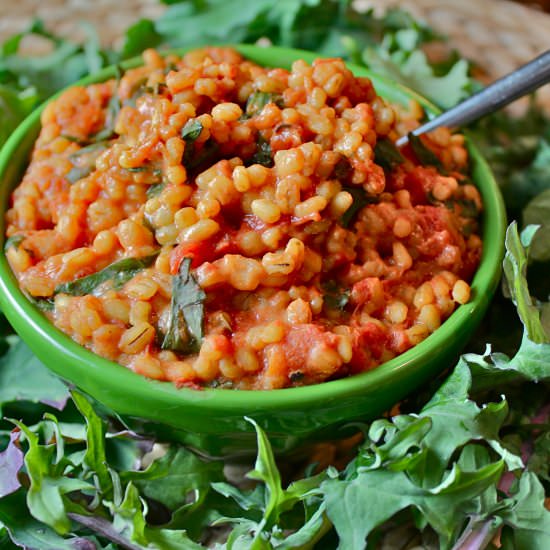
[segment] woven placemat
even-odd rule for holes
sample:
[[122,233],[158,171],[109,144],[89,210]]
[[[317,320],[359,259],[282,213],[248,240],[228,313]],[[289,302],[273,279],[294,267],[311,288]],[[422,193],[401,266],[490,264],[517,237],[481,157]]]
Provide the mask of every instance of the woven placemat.
[[[356,4],[363,8],[371,7],[380,13],[391,7],[401,7],[407,9],[417,18],[426,22],[440,32],[448,36],[450,45],[475,62],[486,72],[488,80],[498,78],[550,47],[550,15],[508,0],[410,0],[356,0]],[[81,23],[85,21],[95,26],[103,44],[109,46],[116,44],[125,29],[140,18],[157,18],[167,7],[158,0],[53,0],[0,0],[0,42],[16,32],[24,30],[35,16],[41,18],[49,28],[64,36],[81,41],[86,35]],[[41,41],[31,39],[24,43],[25,52],[38,53],[44,45]],[[539,95],[550,109],[550,86]]]
[[[356,0],[356,4],[362,7],[372,7],[378,12],[383,12],[389,7],[401,6],[449,37],[451,45],[486,69],[491,76],[498,77],[550,47],[550,15],[507,0],[404,0]],[[35,16],[45,21],[47,27],[65,36],[78,40],[85,36],[80,22],[85,21],[95,26],[103,44],[113,45],[127,27],[142,17],[155,19],[167,8],[158,0],[57,0],[0,0],[0,42],[15,32],[24,30]]]
[[[378,12],[383,12],[389,7],[401,6],[449,37],[450,44],[464,55],[479,63],[492,77],[498,77],[550,47],[550,15],[508,0],[411,0],[356,0],[356,4],[362,7],[372,7]],[[73,39],[82,39],[85,34],[79,22],[85,21],[95,26],[104,45],[113,45],[128,26],[142,17],[156,18],[167,8],[157,0],[56,0],[0,0],[0,42],[15,32],[24,30],[35,16],[41,18],[48,28]]]
[[[461,54],[475,62],[484,71],[486,81],[491,81],[505,74],[550,47],[550,15],[507,0],[405,0],[356,0],[356,4],[364,9],[371,7],[380,13],[391,7],[402,7],[449,38],[449,46],[458,50]],[[107,46],[116,45],[125,29],[140,18],[157,18],[167,7],[157,0],[42,0],[0,0],[0,42],[14,33],[24,30],[35,16],[41,18],[49,29],[74,40],[82,40],[85,36],[85,31],[81,23],[86,22],[95,26],[103,44]],[[26,53],[39,53],[48,46],[39,39],[28,38],[24,41],[23,48]],[[550,114],[550,85],[538,91],[538,100]]]

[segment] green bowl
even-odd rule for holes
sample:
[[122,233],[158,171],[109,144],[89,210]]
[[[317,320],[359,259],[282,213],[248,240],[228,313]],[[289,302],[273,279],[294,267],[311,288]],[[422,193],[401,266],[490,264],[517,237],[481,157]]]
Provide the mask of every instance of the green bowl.
[[[76,343],[56,328],[23,295],[4,255],[0,258],[0,306],[15,329],[47,367],[120,415],[132,426],[162,438],[180,441],[212,457],[247,455],[255,451],[255,437],[251,425],[243,419],[245,415],[255,418],[266,431],[277,453],[286,453],[313,442],[337,439],[350,435],[355,421],[372,419],[452,364],[459,352],[481,320],[499,281],[506,221],[504,206],[498,187],[488,166],[476,148],[470,143],[472,174],[484,200],[483,231],[484,248],[481,264],[473,280],[471,301],[459,307],[441,327],[417,346],[371,371],[351,377],[311,386],[265,391],[238,391],[222,389],[178,389],[170,383],[149,380],[119,365],[97,356]],[[39,130],[42,107],[31,114],[14,132],[0,153],[0,197],[2,213],[7,210],[10,193],[20,180]],[[317,56],[310,52],[273,47],[265,48],[245,45],[236,47],[246,58],[265,66],[289,68],[294,60],[303,59],[310,62]],[[380,95],[395,103],[407,103],[412,96],[433,112],[434,107],[413,92],[350,63],[349,68],[358,76],[370,76]],[[85,85],[114,77],[115,69],[111,67],[78,82]],[[3,246],[5,226],[3,215],[0,220],[0,242]],[[128,68],[140,65],[140,58],[123,64]]]

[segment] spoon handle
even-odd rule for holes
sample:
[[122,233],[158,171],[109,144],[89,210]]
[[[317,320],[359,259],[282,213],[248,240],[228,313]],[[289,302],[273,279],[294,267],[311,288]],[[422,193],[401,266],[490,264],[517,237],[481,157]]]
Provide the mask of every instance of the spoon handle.
[[[496,111],[517,99],[534,91],[550,81],[550,49],[523,66],[496,81],[479,92],[458,104],[454,107],[415,129],[412,134],[416,136],[423,134],[442,126],[453,127],[464,126],[477,119]],[[399,148],[408,142],[408,136],[403,136],[395,142]]]

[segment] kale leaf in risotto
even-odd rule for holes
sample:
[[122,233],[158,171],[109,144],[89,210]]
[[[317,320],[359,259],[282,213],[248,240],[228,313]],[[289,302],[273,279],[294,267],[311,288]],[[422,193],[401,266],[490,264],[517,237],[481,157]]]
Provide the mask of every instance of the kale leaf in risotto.
[[311,65],[296,60],[291,71],[259,67],[230,49],[209,48],[163,58],[151,49],[144,53],[145,64],[104,83],[70,88],[43,110],[41,131],[22,181],[14,191],[8,215],[6,254],[23,290],[58,328],[82,345],[145,376],[182,385],[269,389],[317,383],[369,370],[423,341],[461,304],[469,301],[469,283],[480,259],[482,244],[479,235],[480,195],[468,176],[468,158],[463,136],[441,129],[396,150],[394,140],[416,128],[423,113],[415,102],[406,108],[389,104],[377,95],[369,78],[355,78],[340,59],[318,59]]

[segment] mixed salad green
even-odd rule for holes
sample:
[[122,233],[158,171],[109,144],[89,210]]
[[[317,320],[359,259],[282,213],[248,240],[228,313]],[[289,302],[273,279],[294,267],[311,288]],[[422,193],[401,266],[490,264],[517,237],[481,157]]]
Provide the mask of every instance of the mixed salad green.
[[[0,547],[44,550],[141,549],[289,549],[432,548],[473,549],[491,548],[544,549],[550,547],[550,511],[544,506],[550,487],[550,314],[550,123],[535,106],[523,117],[515,120],[502,112],[471,129],[494,168],[506,198],[511,224],[507,230],[503,285],[479,331],[455,366],[450,365],[447,373],[400,406],[400,413],[359,425],[364,437],[349,457],[330,464],[277,464],[262,428],[249,418],[257,431],[258,451],[254,467],[243,477],[218,462],[207,462],[184,447],[150,440],[128,429],[119,418],[74,389],[70,390],[38,361],[2,317],[0,321],[0,449]],[[355,11],[348,1],[296,0],[192,0],[174,2],[158,21],[141,20],[129,29],[119,51],[102,50],[92,28],[85,44],[74,44],[49,33],[38,21],[28,30],[52,42],[52,53],[42,57],[22,57],[17,53],[24,33],[12,37],[0,48],[0,142],[4,142],[18,122],[46,97],[90,71],[135,55],[149,46],[178,46],[262,40],[346,57],[411,86],[446,108],[478,88],[468,62],[453,54],[436,64],[430,63],[420,47],[441,37],[400,10],[381,17]]]

